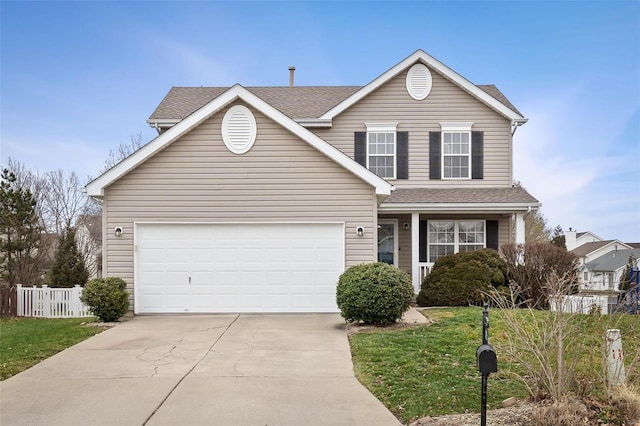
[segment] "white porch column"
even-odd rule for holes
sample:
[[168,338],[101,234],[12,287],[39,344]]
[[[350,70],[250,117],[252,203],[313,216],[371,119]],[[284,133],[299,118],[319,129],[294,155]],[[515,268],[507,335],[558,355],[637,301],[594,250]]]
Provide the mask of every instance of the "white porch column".
[[516,213],[515,218],[515,244],[525,244],[525,230],[524,213]]
[[421,285],[420,278],[419,253],[419,213],[412,213],[411,222],[411,263],[412,279],[416,295],[420,290]]

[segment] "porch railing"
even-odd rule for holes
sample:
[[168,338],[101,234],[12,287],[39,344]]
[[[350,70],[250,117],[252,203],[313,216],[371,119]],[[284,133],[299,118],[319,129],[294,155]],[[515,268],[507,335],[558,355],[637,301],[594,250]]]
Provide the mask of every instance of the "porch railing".
[[419,262],[420,276],[420,283],[422,283],[427,275],[430,273],[434,263],[428,262]]

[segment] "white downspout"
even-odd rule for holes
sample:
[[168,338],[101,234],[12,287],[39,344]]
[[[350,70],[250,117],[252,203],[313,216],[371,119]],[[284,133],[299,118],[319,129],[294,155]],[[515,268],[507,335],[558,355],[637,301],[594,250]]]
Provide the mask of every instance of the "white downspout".
[[419,213],[412,213],[411,218],[411,252],[412,278],[414,289],[416,294],[420,291],[421,285],[421,277],[419,261]]

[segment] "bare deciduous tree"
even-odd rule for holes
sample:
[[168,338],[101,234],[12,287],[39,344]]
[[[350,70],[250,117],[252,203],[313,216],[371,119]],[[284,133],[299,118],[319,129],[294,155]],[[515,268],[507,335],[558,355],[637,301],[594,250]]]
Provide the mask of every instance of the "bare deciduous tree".
[[17,186],[22,188],[29,189],[33,197],[36,201],[36,212],[41,222],[40,225],[46,228],[43,211],[44,207],[43,198],[46,191],[46,180],[44,176],[37,171],[33,171],[29,169],[22,163],[15,158],[9,157],[7,164],[7,168],[15,174]]
[[86,214],[80,216],[76,228],[76,241],[78,250],[83,259],[90,278],[100,277],[102,265],[101,259],[102,247],[102,239],[101,218],[101,214]]
[[62,170],[58,170],[50,172],[45,175],[46,185],[46,190],[43,198],[43,210],[44,216],[48,229],[60,235],[67,229],[74,227],[80,216],[86,213],[89,207],[90,200],[84,191],[77,174],[72,171],[70,175],[66,176]]
[[523,297],[529,307],[544,308],[548,307],[548,299],[544,290],[545,283],[553,275],[563,277],[570,277],[575,284],[577,260],[573,254],[550,243],[528,243],[523,245],[505,244],[501,246],[501,252],[507,264],[507,275],[511,286],[517,285],[520,289],[519,296]]
[[539,209],[525,216],[525,241],[529,243],[538,243],[549,242],[551,237],[551,231],[548,226],[547,220]]
[[138,133],[130,138],[130,142],[121,144],[115,149],[110,151],[103,168],[100,172],[101,174],[107,171],[118,163],[126,158],[146,144],[146,142],[143,138],[142,134]]

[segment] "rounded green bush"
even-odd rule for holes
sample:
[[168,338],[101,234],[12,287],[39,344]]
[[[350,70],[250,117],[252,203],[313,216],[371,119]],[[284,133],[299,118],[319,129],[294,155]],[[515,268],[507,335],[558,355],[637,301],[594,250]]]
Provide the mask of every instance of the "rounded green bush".
[[81,301],[90,307],[91,312],[104,322],[112,322],[116,321],[127,312],[129,306],[128,293],[126,290],[126,283],[123,279],[116,277],[109,277],[105,278],[98,278],[90,280],[85,286],[81,297]]
[[416,301],[419,306],[465,306],[470,304],[475,305],[482,303],[482,293],[487,292],[492,288],[499,288],[505,284],[506,264],[496,251],[487,249],[455,254],[442,257],[434,265],[431,272],[425,279],[422,285]]
[[376,325],[388,325],[401,318],[404,312],[409,309],[410,304],[414,296],[414,292],[411,280],[408,274],[386,263],[379,262],[354,266],[348,269],[340,276],[337,288],[337,304],[342,316],[349,322],[358,321]]

